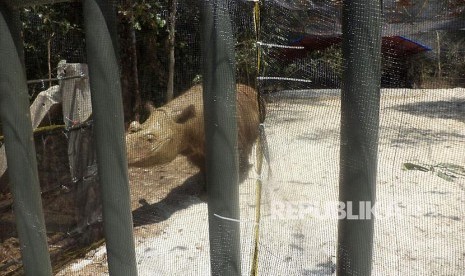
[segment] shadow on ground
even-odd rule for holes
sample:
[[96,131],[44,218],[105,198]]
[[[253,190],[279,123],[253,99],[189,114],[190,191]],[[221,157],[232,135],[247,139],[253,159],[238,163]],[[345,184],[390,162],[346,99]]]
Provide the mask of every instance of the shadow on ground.
[[461,141],[465,139],[465,135],[460,134],[455,132],[439,131],[430,130],[430,129],[411,128],[404,127],[406,128],[391,128],[391,130],[398,134],[396,136],[390,139],[390,143],[394,145],[414,145],[420,143],[437,143],[449,141]]
[[438,101],[420,102],[401,105],[395,106],[391,108],[400,111],[405,112],[412,115],[428,117],[429,118],[452,119],[461,122],[465,122],[465,100],[457,98],[452,100],[442,101]]
[[202,178],[200,172],[186,179],[182,185],[173,188],[162,200],[152,204],[148,203],[145,198],[140,198],[139,202],[142,206],[133,211],[133,219],[135,227],[160,222],[168,219],[177,211],[185,209],[194,204],[200,203],[199,196],[204,195],[203,185],[200,183],[203,183]]
[[326,262],[317,264],[317,268],[313,269],[306,269],[302,271],[302,275],[312,275],[314,276],[319,275],[323,276],[324,275],[332,275],[335,273],[336,269],[336,265],[330,260],[329,260]]

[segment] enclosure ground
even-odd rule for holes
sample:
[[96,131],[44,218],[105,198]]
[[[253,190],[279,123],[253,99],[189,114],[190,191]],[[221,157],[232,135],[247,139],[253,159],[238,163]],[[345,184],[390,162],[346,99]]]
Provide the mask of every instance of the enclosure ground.
[[[465,175],[460,166],[465,166],[465,90],[461,89],[435,90],[382,90],[378,172],[377,177],[377,209],[379,216],[375,225],[375,241],[373,261],[373,275],[465,275],[465,224],[464,220],[465,198]],[[267,178],[265,169],[262,203],[262,217],[260,225],[259,260],[259,275],[330,275],[334,272],[337,235],[337,219],[333,209],[326,209],[338,200],[339,141],[340,103],[337,90],[327,91],[297,91],[272,95],[268,108],[266,128],[271,157],[272,176]],[[210,275],[207,205],[198,198],[202,191],[196,169],[186,162],[185,158],[179,157],[170,164],[158,168],[130,168],[131,196],[135,228],[136,250],[139,275]],[[246,181],[240,185],[241,215],[242,273],[249,276],[252,252],[255,205],[255,174],[253,170]],[[102,246],[64,268],[58,275],[107,275],[105,247]]]

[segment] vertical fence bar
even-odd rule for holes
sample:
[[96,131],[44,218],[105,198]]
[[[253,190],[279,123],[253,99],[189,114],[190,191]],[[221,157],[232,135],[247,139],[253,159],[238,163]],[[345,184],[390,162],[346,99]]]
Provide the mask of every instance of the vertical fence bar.
[[206,142],[206,160],[207,170],[206,174],[208,201],[211,270],[212,275],[241,275],[240,254],[240,226],[238,222],[232,220],[239,220],[238,171],[237,137],[236,104],[235,65],[234,39],[226,0],[216,0],[212,1],[203,1],[202,14],[202,29],[203,93]]
[[135,251],[130,203],[130,197],[124,134],[124,120],[117,49],[116,16],[113,0],[84,0],[83,2],[87,57],[90,77],[91,97],[93,109],[94,128],[96,142],[99,178],[101,185],[102,193],[104,228],[107,250],[108,262],[110,275],[120,275],[124,276],[137,275],[137,270],[135,258]]
[[41,200],[36,158],[33,140],[33,132],[29,108],[29,103],[23,59],[23,48],[20,33],[19,14],[17,10],[10,9],[0,2],[0,60],[2,64],[0,68],[0,115],[4,134],[9,176],[14,202],[14,207],[17,229],[20,242],[24,271],[26,275],[51,275],[52,273]]
[[[344,0],[343,5],[342,18],[343,42],[343,84],[341,100],[341,140],[340,163],[340,202],[345,204],[344,209],[346,216],[339,220],[338,228],[337,275],[371,275],[372,261],[374,218],[366,216],[370,206],[374,206],[375,198],[379,117],[381,62],[381,0]],[[353,218],[358,215],[358,219]]]

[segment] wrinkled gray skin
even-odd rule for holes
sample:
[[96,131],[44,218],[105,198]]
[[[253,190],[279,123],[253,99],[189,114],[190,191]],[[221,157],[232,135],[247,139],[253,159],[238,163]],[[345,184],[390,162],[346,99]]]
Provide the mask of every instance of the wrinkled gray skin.
[[[126,137],[127,157],[130,166],[144,167],[168,163],[175,159],[178,154],[184,155],[204,173],[205,169],[205,140],[202,95],[202,87],[198,84],[164,106],[156,109],[152,107],[150,117],[142,124],[134,121],[130,124],[129,131]],[[254,143],[258,137],[260,120],[258,107],[257,94],[254,89],[245,85],[237,84],[237,102],[239,164],[240,178],[244,179],[250,166],[248,160]]]

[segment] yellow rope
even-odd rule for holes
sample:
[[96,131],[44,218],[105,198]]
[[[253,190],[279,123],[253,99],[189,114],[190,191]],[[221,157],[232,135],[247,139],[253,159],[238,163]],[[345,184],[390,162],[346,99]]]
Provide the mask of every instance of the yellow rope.
[[[65,129],[65,125],[49,125],[51,126],[46,126],[37,128],[33,130],[33,134],[35,135],[47,132],[50,132],[59,129]],[[4,140],[4,136],[2,135],[0,135],[0,142]]]
[[257,50],[257,76],[259,72],[261,64],[261,52],[260,45],[258,44],[260,37],[260,2],[258,1],[256,1],[254,5],[253,13],[254,21],[254,26],[255,30],[256,40],[257,46],[256,44]]
[[[260,226],[261,208],[261,202],[262,182],[261,178],[263,161],[262,142],[262,138],[259,134],[256,153],[256,164],[255,169],[258,176],[256,183],[256,205],[255,203],[256,210],[255,214],[254,237],[254,244],[253,257],[250,276],[258,276],[258,261],[259,241],[260,231],[259,224]],[[261,61],[261,49],[259,44],[260,32],[260,1],[255,1],[253,12],[255,32],[256,37],[257,61],[257,77],[260,73]],[[260,91],[258,91],[258,100],[260,117],[261,119],[263,114],[262,106],[260,103],[261,100],[260,95]],[[256,86],[258,90],[258,85],[256,85]]]

